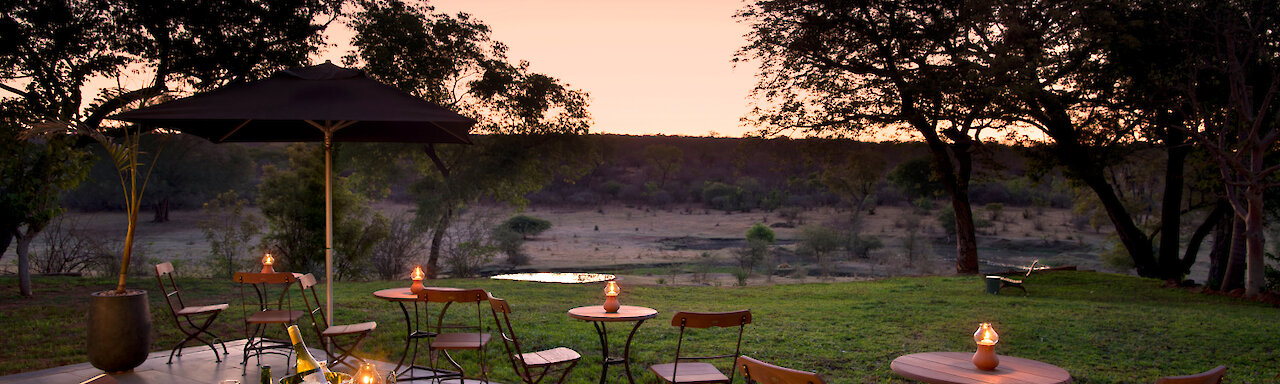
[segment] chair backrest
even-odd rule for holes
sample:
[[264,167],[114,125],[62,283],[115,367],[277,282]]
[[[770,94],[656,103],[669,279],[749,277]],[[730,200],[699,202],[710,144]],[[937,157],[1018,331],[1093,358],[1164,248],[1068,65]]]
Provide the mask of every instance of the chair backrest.
[[419,295],[429,302],[442,303],[477,303],[487,301],[490,296],[487,291],[480,289],[449,289],[425,288]]
[[[180,291],[173,276],[174,272],[174,268],[170,262],[166,262],[154,266],[159,285],[172,314],[176,315],[178,311],[185,307]],[[177,301],[177,307],[174,306],[174,301]],[[166,286],[166,278],[168,281],[168,286]]]
[[490,304],[496,325],[498,326],[499,332],[511,363],[517,374],[522,377],[531,377],[532,375],[528,366],[523,360],[521,347],[509,320],[509,315],[511,311],[509,304],[503,299],[494,297],[490,297],[488,300]]
[[735,368],[743,372],[746,383],[771,384],[825,384],[821,376],[815,373],[786,368],[759,361],[748,356],[740,356],[736,359]]
[[1221,383],[1228,367],[1220,365],[1208,371],[1199,374],[1184,376],[1175,376],[1160,378],[1155,384],[1216,384]]
[[[440,333],[445,328],[477,329],[479,333],[483,333],[482,303],[487,303],[492,296],[486,291],[482,289],[442,289],[429,287],[419,293],[419,298],[429,303],[444,303],[436,319],[436,332]],[[444,321],[448,310],[454,303],[474,303],[476,307],[476,320],[475,325],[445,325]]]
[[301,298],[311,318],[313,326],[325,350],[328,350],[326,340],[323,336],[323,332],[327,327],[328,323],[323,303],[319,299],[315,287],[317,281],[313,274],[309,273],[298,278],[299,288],[301,292]]
[[[732,357],[735,358],[740,355],[740,346],[745,325],[750,323],[752,319],[749,309],[736,311],[712,313],[680,312],[674,314],[671,322],[672,326],[680,327],[680,331],[676,351],[676,355],[673,368],[672,377],[676,377],[681,360],[700,360]],[[733,354],[727,354],[695,357],[681,356],[683,338],[686,328],[709,328],[713,327],[726,328],[735,326],[739,327],[737,340]],[[733,381],[736,370],[730,369],[729,382]]]
[[259,306],[258,311],[270,309],[270,285],[280,285],[281,291],[279,298],[276,303],[276,308],[286,308],[286,301],[290,310],[293,306],[289,292],[289,285],[297,281],[297,277],[288,272],[266,273],[238,272],[233,275],[233,281],[240,284],[242,303],[246,308],[245,316],[249,316],[247,309],[249,303],[245,288],[247,285],[253,288]]
[[1029,267],[1027,272],[1024,276],[1025,279],[1025,277],[1029,277],[1032,272],[1034,271],[1039,260],[1038,259],[1034,260],[1030,267]]

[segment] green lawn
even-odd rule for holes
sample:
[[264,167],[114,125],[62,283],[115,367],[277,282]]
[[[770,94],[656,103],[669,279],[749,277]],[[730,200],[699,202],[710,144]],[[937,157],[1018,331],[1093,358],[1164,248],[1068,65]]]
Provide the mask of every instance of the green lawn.
[[[902,382],[889,369],[890,360],[903,354],[926,351],[973,351],[972,333],[979,322],[992,322],[1002,338],[996,353],[1040,360],[1066,368],[1079,383],[1150,382],[1162,375],[1197,373],[1222,363],[1229,366],[1228,382],[1273,383],[1280,367],[1280,310],[1255,303],[1164,288],[1155,280],[1087,272],[1058,272],[1033,275],[1027,284],[1031,294],[987,295],[977,277],[894,278],[880,281],[740,287],[686,287],[623,285],[622,303],[658,308],[659,317],[644,324],[636,337],[634,355],[639,381],[654,382],[646,366],[672,357],[677,334],[668,319],[676,310],[721,311],[748,308],[755,316],[743,339],[743,353],[790,367],[820,372],[835,383]],[[0,278],[0,327],[8,331],[0,355],[0,375],[86,361],[83,346],[87,293],[111,286],[106,279],[37,278],[37,298],[18,298],[15,277]],[[563,313],[574,306],[599,304],[601,285],[566,285],[484,280],[442,280],[433,285],[483,288],[511,302],[518,335],[531,347],[569,346],[585,356],[569,380],[578,383],[594,382],[599,376],[598,342],[590,324],[570,319]],[[380,327],[363,348],[369,356],[394,361],[402,347],[404,323],[396,305],[372,298],[372,290],[408,285],[408,281],[387,282],[343,282],[335,289],[338,322],[377,321]],[[155,350],[166,350],[179,339],[153,279],[137,277],[131,286],[150,289],[156,333]],[[238,310],[238,292],[230,281],[197,279],[179,281],[197,303],[228,300]],[[489,354],[494,379],[505,382],[516,382],[496,340]],[[220,318],[219,333],[231,339],[243,338],[237,311]],[[705,351],[716,342],[732,343],[732,335],[709,335],[695,334],[693,352]],[[612,335],[620,345],[623,327],[614,325]]]

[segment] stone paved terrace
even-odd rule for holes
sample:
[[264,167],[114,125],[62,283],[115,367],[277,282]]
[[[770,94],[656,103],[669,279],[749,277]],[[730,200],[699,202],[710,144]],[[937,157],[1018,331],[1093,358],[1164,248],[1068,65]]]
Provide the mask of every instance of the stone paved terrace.
[[[182,383],[218,384],[227,379],[237,379],[243,384],[258,384],[260,371],[255,357],[249,359],[246,373],[242,375],[242,350],[245,340],[241,339],[225,343],[229,354],[224,355],[221,363],[217,362],[213,351],[203,344],[185,348],[181,357],[174,357],[172,364],[168,364],[169,350],[152,352],[143,364],[131,372],[113,375],[120,384],[159,384]],[[77,364],[4,376],[0,376],[0,384],[77,384],[103,373],[87,363]],[[275,381],[284,375],[289,362],[286,357],[278,355],[262,355],[262,364],[271,366]],[[395,367],[395,363],[370,360],[378,369],[380,373],[385,374]],[[324,351],[311,348],[312,354],[319,359],[324,359]],[[430,383],[427,378],[409,383]],[[465,384],[482,383],[477,380],[466,380]],[[505,365],[489,369],[511,369]],[[446,383],[458,383],[458,380],[447,380]]]

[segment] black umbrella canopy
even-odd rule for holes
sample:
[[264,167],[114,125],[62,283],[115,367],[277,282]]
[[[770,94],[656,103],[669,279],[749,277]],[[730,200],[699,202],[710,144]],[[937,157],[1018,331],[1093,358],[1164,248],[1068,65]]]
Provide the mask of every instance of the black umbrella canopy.
[[197,95],[114,115],[112,119],[174,129],[218,142],[276,142],[323,141],[325,135],[315,124],[330,126],[340,122],[349,122],[333,132],[333,142],[352,142],[471,143],[467,134],[476,121],[368,77],[363,71],[345,68],[327,62],[316,66],[283,70],[264,80],[232,85]]

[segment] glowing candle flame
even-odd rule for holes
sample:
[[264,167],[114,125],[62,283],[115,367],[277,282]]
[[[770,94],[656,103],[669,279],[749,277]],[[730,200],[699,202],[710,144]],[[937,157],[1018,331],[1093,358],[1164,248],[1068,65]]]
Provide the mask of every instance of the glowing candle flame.
[[618,296],[620,291],[619,287],[615,281],[609,281],[606,286],[605,295],[611,297]]
[[375,366],[370,363],[366,363],[361,365],[357,373],[357,379],[360,384],[378,384],[380,380]]
[[270,266],[274,264],[274,259],[271,255],[270,253],[266,253],[262,259],[262,264],[265,266]]
[[424,278],[424,274],[420,266],[415,266],[415,268],[413,271],[412,276],[412,280],[423,280]]
[[993,345],[999,342],[999,334],[991,327],[990,323],[981,323],[978,329],[974,334],[974,340],[979,345]]

